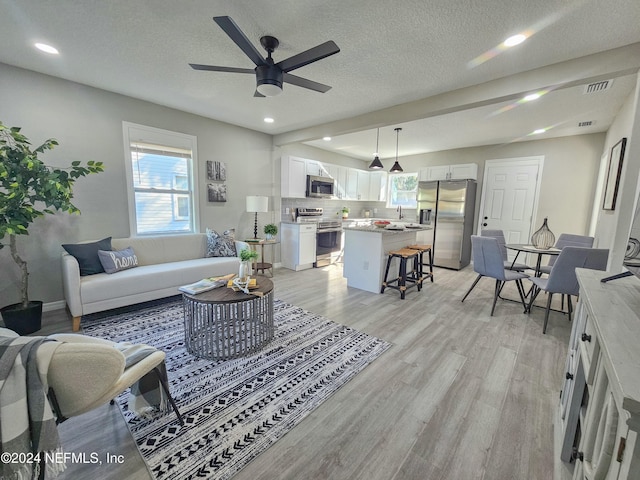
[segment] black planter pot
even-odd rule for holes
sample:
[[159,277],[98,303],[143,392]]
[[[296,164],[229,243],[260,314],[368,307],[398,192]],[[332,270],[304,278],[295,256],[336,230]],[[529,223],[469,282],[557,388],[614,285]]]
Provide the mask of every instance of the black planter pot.
[[0,309],[5,326],[10,329],[21,335],[25,335],[33,333],[41,329],[42,309],[43,305],[43,301],[30,301],[27,308],[23,308],[21,303],[6,306]]

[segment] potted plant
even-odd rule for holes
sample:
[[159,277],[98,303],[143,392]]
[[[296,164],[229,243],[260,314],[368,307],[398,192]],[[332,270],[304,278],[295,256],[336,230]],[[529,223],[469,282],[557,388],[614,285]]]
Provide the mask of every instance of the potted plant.
[[252,275],[252,263],[258,259],[258,252],[252,249],[244,249],[240,251],[240,259],[241,261],[238,275],[240,279],[244,279]]
[[266,239],[269,240],[273,239],[278,232],[278,227],[274,224],[271,223],[264,226],[264,232],[266,236]]
[[342,218],[347,220],[350,210],[348,207],[344,206],[336,213],[338,214],[342,213]]
[[28,235],[30,225],[39,217],[59,211],[65,211],[69,213],[81,213],[71,202],[73,197],[72,188],[76,180],[89,174],[104,171],[102,162],[88,161],[86,167],[76,160],[67,168],[53,168],[44,164],[39,155],[59,144],[55,139],[49,139],[33,150],[29,141],[20,131],[18,127],[7,127],[0,122],[0,249],[8,245],[2,241],[7,237],[11,257],[21,271],[20,292],[20,302],[0,308],[5,325],[21,335],[32,333],[40,329],[41,325],[42,301],[30,301],[28,295],[28,272],[27,263],[20,255],[17,249],[16,240],[18,235]]

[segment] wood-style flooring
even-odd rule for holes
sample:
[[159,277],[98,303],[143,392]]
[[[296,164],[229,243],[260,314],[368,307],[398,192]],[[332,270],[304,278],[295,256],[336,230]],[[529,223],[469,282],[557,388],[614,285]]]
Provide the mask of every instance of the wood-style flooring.
[[[391,342],[394,346],[348,383],[287,434],[233,478],[238,480],[277,479],[353,479],[382,480],[395,479],[500,480],[553,478],[553,419],[559,396],[570,328],[566,315],[552,311],[546,336],[542,334],[543,309],[536,309],[529,315],[523,314],[521,304],[499,300],[494,317],[489,316],[494,281],[483,278],[464,303],[459,302],[476,275],[469,266],[460,272],[435,268],[435,283],[426,283],[421,293],[412,288],[403,301],[396,290],[387,290],[383,296],[347,287],[340,264],[301,272],[275,269],[275,297]],[[59,427],[65,451],[97,453],[102,465],[71,463],[61,479],[146,479],[150,478],[117,406],[106,405],[79,417],[72,418]],[[47,312],[42,333],[69,331],[71,322],[65,311]],[[506,285],[503,295],[518,299],[515,284]],[[106,454],[122,455],[123,463],[106,463]]]

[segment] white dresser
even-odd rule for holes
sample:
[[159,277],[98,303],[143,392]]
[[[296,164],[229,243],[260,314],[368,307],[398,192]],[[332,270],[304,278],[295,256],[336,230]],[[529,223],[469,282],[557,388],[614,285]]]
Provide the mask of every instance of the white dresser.
[[640,427],[640,281],[635,276],[606,283],[599,282],[608,273],[578,268],[580,295],[570,339],[563,384],[556,420],[556,479],[593,480],[640,480],[640,442],[637,438]]

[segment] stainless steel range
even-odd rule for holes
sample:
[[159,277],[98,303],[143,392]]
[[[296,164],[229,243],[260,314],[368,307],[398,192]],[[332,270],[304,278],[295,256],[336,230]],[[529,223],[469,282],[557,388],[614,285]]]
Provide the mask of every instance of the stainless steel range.
[[342,222],[337,219],[329,219],[323,218],[323,210],[321,207],[317,208],[307,208],[297,208],[297,222],[302,223],[307,223],[312,222],[317,224],[316,253],[316,260],[314,267],[320,267],[329,265],[335,262],[340,255],[342,250]]

